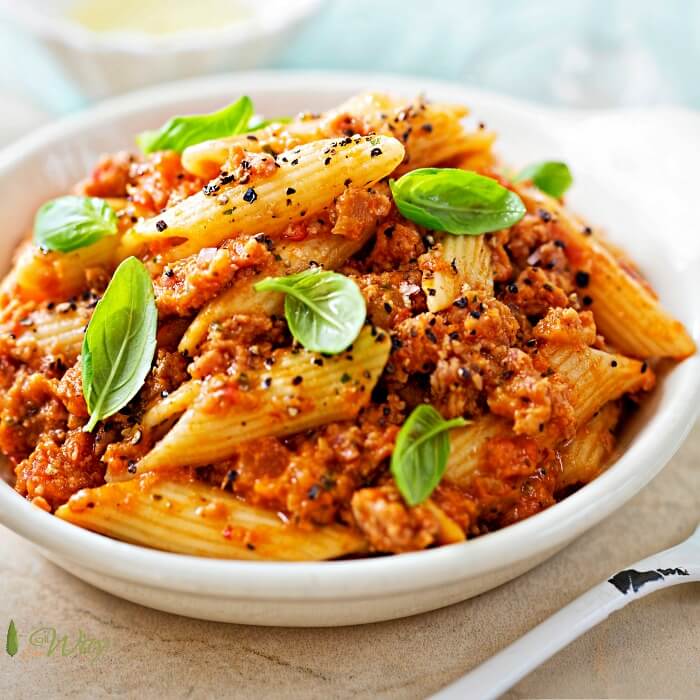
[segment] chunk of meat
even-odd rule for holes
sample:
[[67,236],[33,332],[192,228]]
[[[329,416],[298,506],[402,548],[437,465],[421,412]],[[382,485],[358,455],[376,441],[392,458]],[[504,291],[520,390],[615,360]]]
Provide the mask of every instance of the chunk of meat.
[[162,273],[154,282],[154,290],[160,317],[191,315],[230,284],[239,270],[260,266],[271,260],[271,254],[264,243],[262,236],[260,241],[254,237],[244,241],[228,240],[218,248],[205,248],[194,254],[165,267]]
[[137,398],[137,414],[159,399],[167,395],[189,379],[187,371],[187,359],[179,353],[158,348],[154,365],[147,377],[143,387]]
[[570,302],[569,295],[566,290],[558,286],[559,280],[557,275],[538,267],[531,266],[521,272],[514,285],[508,285],[504,301],[517,307],[520,311],[529,316],[543,316],[553,307],[567,307]]
[[405,268],[410,265],[415,264],[419,257],[425,253],[426,246],[418,227],[412,223],[404,220],[389,220],[378,229],[374,247],[366,260],[360,261],[363,265],[363,269],[375,273],[387,272]]
[[388,192],[388,188],[385,184],[365,189],[352,187],[347,188],[340,196],[336,203],[335,211],[336,219],[331,233],[353,239],[362,238],[376,229],[379,224],[390,212],[392,204]]
[[227,474],[230,469],[236,473],[231,485],[234,493],[257,505],[285,513],[290,520],[297,524],[329,524],[339,519],[350,522],[350,500],[356,488],[372,480],[378,474],[383,463],[390,455],[398,429],[395,425],[366,420],[357,425],[346,422],[329,424],[311,435],[293,437],[283,441],[267,438],[242,445],[236,459],[224,466]]
[[572,308],[552,308],[535,327],[533,335],[537,340],[558,344],[571,345],[575,347],[581,347],[593,345],[597,339],[595,322],[592,313],[588,311],[578,312]]
[[483,375],[474,370],[474,366],[468,367],[458,356],[440,358],[430,376],[430,386],[434,406],[444,418],[452,418],[466,415],[473,416],[479,415],[483,410]]
[[426,311],[425,298],[420,287],[420,272],[416,271],[405,272],[399,271],[392,272],[372,273],[353,278],[362,292],[367,305],[367,317],[373,325],[386,329],[393,329],[416,313]]
[[29,373],[21,369],[17,374],[11,387],[0,395],[0,448],[15,464],[30,454],[42,435],[63,435],[68,423],[68,412],[57,396],[58,381],[39,373]]
[[272,365],[265,365],[265,359],[270,358],[273,350],[288,341],[289,337],[285,322],[280,319],[274,319],[262,314],[237,314],[221,323],[212,324],[209,329],[207,338],[201,347],[200,353],[194,360],[189,368],[192,377],[198,380],[219,373],[235,374],[250,369],[260,369],[264,366],[268,368]]
[[522,436],[492,438],[486,443],[484,456],[477,472],[467,490],[478,506],[478,517],[474,518],[471,534],[476,535],[501,527],[506,517],[510,522],[527,517],[553,504],[557,470],[560,466],[556,454],[545,448],[539,448],[533,438]]
[[201,190],[206,181],[187,172],[182,166],[179,154],[173,151],[164,151],[149,155],[142,161],[133,162],[129,172],[129,183],[126,188],[131,204],[141,216],[151,216]]
[[414,551],[424,549],[435,541],[439,534],[440,526],[436,516],[424,505],[408,507],[393,483],[377,487],[360,489],[352,496],[352,509],[356,524],[367,538],[373,550],[379,552],[396,553]]
[[508,230],[505,237],[506,241],[499,237],[499,242],[506,244],[509,253],[516,265],[521,269],[527,266],[530,255],[539,247],[545,243],[557,239],[557,233],[556,224],[552,217],[546,212],[538,213],[528,213],[515,225]]
[[558,415],[564,428],[564,437],[568,437],[574,427],[574,417],[569,398],[570,388],[554,374],[543,375],[535,368],[531,359],[525,352],[512,347],[507,353],[503,361],[505,381],[495,389],[488,399],[489,408],[497,415],[506,417],[514,421],[513,429],[516,434],[535,436],[542,432],[554,413]]
[[[394,345],[396,349],[391,359],[396,381],[401,381],[407,374],[432,372],[440,360],[458,357],[472,374],[479,368],[484,369],[483,360],[492,354],[499,361],[507,349],[515,343],[519,327],[509,308],[497,300],[471,293],[466,297],[459,298],[447,311],[436,314],[428,312],[416,315],[398,325]],[[500,373],[500,365],[491,373]]]
[[114,154],[101,156],[95,168],[87,179],[78,184],[77,191],[83,195],[107,198],[119,198],[127,196],[127,186],[130,181],[130,172],[131,166],[135,159],[131,154],[125,151],[121,151]]
[[16,466],[16,490],[30,499],[41,498],[52,510],[66,502],[72,494],[81,489],[95,487],[104,483],[105,466],[101,461],[95,449],[93,434],[77,429],[68,432],[64,441],[56,439],[54,435],[47,433],[41,435],[35,448],[29,456]]
[[83,418],[87,418],[89,414],[83,393],[82,380],[82,364],[79,358],[77,363],[66,371],[58,384],[56,391],[56,395],[72,415]]

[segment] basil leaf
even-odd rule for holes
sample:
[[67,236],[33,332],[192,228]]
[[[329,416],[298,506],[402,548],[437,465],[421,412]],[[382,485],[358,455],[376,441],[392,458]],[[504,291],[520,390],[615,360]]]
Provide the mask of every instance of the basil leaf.
[[156,346],[157,312],[151,278],[143,264],[137,258],[131,257],[124,260],[116,270],[102,298],[97,305],[84,337],[82,349],[82,374],[83,392],[91,418],[84,429],[90,432],[99,421],[109,417],[125,406],[138,392],[150,370]]
[[105,200],[95,197],[74,196],[70,195],[50,200],[41,206],[35,216],[33,234],[35,243],[43,249],[67,253],[95,243],[104,237],[117,234],[117,218],[114,211]]
[[268,278],[254,285],[255,291],[275,291],[285,293],[285,315],[290,330],[295,339],[309,350],[331,354],[341,353],[356,339],[366,318],[366,305],[359,288],[351,279],[341,274],[315,267],[287,277]]
[[499,184],[496,180],[468,171],[450,168],[422,168],[407,173],[396,181],[390,181],[393,198],[401,214],[405,217],[427,228],[459,235],[476,235],[509,227],[518,222],[525,214],[525,206],[516,194]]
[[573,182],[573,177],[567,165],[563,162],[549,161],[532,164],[520,172],[516,177],[515,181],[529,180],[539,189],[546,194],[559,199],[569,188]]
[[187,147],[210,139],[226,137],[246,131],[250,120],[253,114],[253,104],[249,97],[244,96],[230,105],[216,112],[210,114],[173,117],[158,130],[141,132],[137,137],[137,143],[144,153],[165,150],[173,150],[181,153]]
[[286,124],[292,121],[290,117],[279,117],[274,119],[264,119],[257,121],[254,119],[249,122],[248,127],[248,131],[256,131],[267,127],[273,124]]
[[429,405],[423,404],[415,408],[399,432],[391,460],[391,472],[399,490],[408,505],[413,506],[420,504],[429,497],[443,476],[450,451],[450,447],[448,431],[453,428],[466,425],[467,421],[461,418],[445,421],[437,410]]

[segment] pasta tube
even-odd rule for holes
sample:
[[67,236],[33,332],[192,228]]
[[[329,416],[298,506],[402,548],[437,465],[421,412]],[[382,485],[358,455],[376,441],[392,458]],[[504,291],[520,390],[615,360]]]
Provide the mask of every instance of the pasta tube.
[[307,351],[281,351],[277,353],[271,371],[254,378],[248,377],[249,390],[244,391],[215,376],[204,382],[197,397],[176,424],[137,465],[138,473],[173,467],[213,463],[231,457],[241,442],[265,436],[284,436],[336,421],[351,419],[369,402],[372,390],[388,359],[390,344],[388,336],[366,327],[347,352],[329,358]]
[[154,405],[150,406],[143,416],[141,422],[142,427],[148,430],[152,430],[158,427],[167,421],[178,417],[188,409],[192,404],[198,395],[201,387],[201,380],[191,380],[179,386],[178,389],[158,401]]
[[86,288],[86,269],[93,267],[104,267],[111,271],[115,263],[115,256],[119,238],[115,235],[106,237],[91,245],[67,253],[44,251],[31,242],[27,242],[19,249],[14,270],[17,289],[22,298],[41,302],[58,299],[64,300],[76,295]]
[[69,363],[74,361],[80,353],[85,330],[92,312],[84,307],[72,309],[67,301],[51,310],[43,309],[32,312],[27,316],[26,323],[22,322],[18,325],[5,324],[0,330],[0,334],[4,336],[11,335],[16,337],[14,354],[19,358],[25,360],[37,353],[41,356],[60,355]]
[[[116,254],[122,233],[111,236],[107,236],[93,244],[66,253],[43,250],[28,239],[17,251],[13,268],[13,282],[21,298],[35,301],[66,300],[82,292],[87,286],[86,272],[89,268],[102,267],[111,272],[117,261]],[[123,232],[127,218],[121,215],[128,201],[122,198],[109,198],[105,200],[119,216],[119,231]]]
[[588,285],[581,293],[588,297],[598,328],[608,341],[624,354],[640,358],[663,357],[682,359],[695,353],[695,343],[681,323],[666,312],[652,293],[622,267],[610,251],[593,237],[584,234],[584,226],[555,200],[530,187],[518,186],[519,192],[529,210],[545,209],[557,218],[561,235],[567,245],[577,252],[577,256],[590,263],[590,275]]
[[[281,233],[292,222],[314,214],[327,207],[351,184],[356,187],[363,187],[376,182],[392,172],[403,158],[404,148],[396,139],[379,136],[363,138],[317,141],[287,152],[277,159],[278,167],[271,176],[254,184],[233,184],[220,187],[218,196],[209,196],[203,191],[189,197],[153,218],[138,222],[125,237],[122,255],[139,249],[140,245],[166,240],[184,241],[164,252],[165,261],[178,259],[197,252],[202,248],[216,246],[226,238],[256,234],[262,231],[273,237]],[[225,203],[221,203],[221,194],[225,195]]]
[[547,344],[540,349],[541,356],[546,357],[552,367],[571,384],[572,396],[571,401],[574,411],[577,429],[589,421],[598,410],[608,402],[620,398],[623,394],[652,389],[655,382],[655,376],[645,363],[617,354],[608,353],[592,348],[581,349]]
[[480,289],[489,293],[493,291],[491,252],[485,236],[460,236],[440,232],[437,236],[438,248],[428,257],[431,269],[423,271],[422,288],[426,295],[428,309],[432,312],[437,312],[449,307],[455,300],[461,296],[465,285],[469,289]]
[[193,482],[165,479],[149,474],[128,482],[115,483],[80,491],[56,511],[57,517],[82,527],[127,542],[177,553],[224,559],[273,560],[323,560],[363,551],[367,548],[363,537],[348,528],[338,525],[300,529],[281,520],[275,513],[249,505],[220,489]]
[[492,415],[487,415],[472,422],[464,427],[455,429],[450,432],[450,453],[445,473],[445,479],[459,485],[465,485],[469,483],[472,475],[482,462],[484,450],[488,441],[493,438],[500,437],[505,437],[513,434],[511,424],[505,419]]
[[615,440],[612,432],[618,422],[620,414],[620,405],[615,402],[610,402],[603,407],[589,422],[579,429],[572,441],[563,447],[560,453],[562,466],[562,472],[557,483],[558,490],[578,484],[584,484],[589,482],[604,470],[606,464],[614,450]]
[[337,119],[339,114],[347,113],[358,116],[375,132],[399,138],[406,148],[406,156],[396,172],[398,176],[412,169],[438,164],[461,155],[489,151],[495,139],[495,133],[482,129],[467,132],[461,121],[469,112],[463,105],[424,102],[421,98],[408,102],[385,94],[369,92],[352,98],[330,117]]
[[344,133],[375,133],[399,138],[405,146],[406,157],[396,174],[401,174],[408,169],[433,165],[462,154],[487,152],[495,139],[495,133],[482,129],[470,133],[463,128],[461,120],[468,112],[463,106],[427,103],[419,99],[412,102],[378,93],[364,93],[353,97],[339,107],[319,116],[302,115],[288,124],[273,124],[256,132],[203,142],[185,149],[182,156],[183,165],[189,171],[199,176],[211,179],[218,174],[233,148],[238,146],[250,151],[279,153],[297,146]]

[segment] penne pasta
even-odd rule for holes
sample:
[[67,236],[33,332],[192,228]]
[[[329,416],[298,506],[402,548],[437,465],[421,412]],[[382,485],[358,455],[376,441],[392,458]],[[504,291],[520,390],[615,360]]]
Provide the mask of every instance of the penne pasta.
[[490,439],[498,437],[506,437],[513,434],[511,424],[505,419],[492,415],[488,415],[474,421],[462,428],[453,429],[450,433],[450,453],[447,464],[445,475],[446,480],[461,486],[468,485],[473,474],[482,462],[486,445]]
[[18,293],[22,298],[41,302],[58,299],[65,300],[82,292],[87,286],[86,271],[91,268],[102,267],[111,271],[116,261],[116,251],[119,239],[117,235],[106,237],[96,243],[68,253],[45,251],[29,241],[23,244],[19,251],[15,262],[14,279]]
[[0,336],[14,336],[14,354],[21,359],[38,356],[43,357],[51,355],[63,357],[64,362],[73,363],[80,354],[84,333],[90,318],[92,311],[84,307],[70,308],[68,301],[52,309],[39,309],[28,314],[21,324],[6,324],[0,328]]
[[610,402],[600,409],[598,413],[578,430],[574,438],[562,448],[560,452],[562,471],[557,482],[557,488],[561,490],[579,484],[584,484],[589,482],[603,471],[615,447],[615,441],[613,431],[618,422],[621,410],[619,404],[615,402]]
[[[444,163],[458,156],[488,152],[496,138],[495,133],[484,130],[469,132],[465,130],[460,120],[463,114],[449,106],[436,106],[431,110],[423,115],[424,122],[418,125],[413,129],[421,130],[424,124],[431,127],[430,137],[413,138],[408,136],[406,146],[406,156],[403,162],[397,169],[395,175],[399,176],[413,169]],[[387,127],[390,133],[394,132]]]
[[218,196],[209,196],[203,191],[189,197],[155,217],[137,223],[124,239],[122,257],[138,250],[145,244],[172,240],[181,241],[163,253],[164,261],[178,259],[197,252],[203,247],[218,246],[224,239],[263,232],[273,237],[281,233],[292,222],[314,214],[327,207],[350,186],[363,187],[375,183],[393,171],[404,156],[404,148],[396,139],[379,136],[352,139],[317,141],[285,153],[277,159],[278,168],[269,177],[254,183],[254,187],[244,184],[232,184],[220,187]]
[[77,492],[66,504],[57,509],[56,514],[61,519],[110,537],[140,545],[183,554],[224,559],[273,560],[317,560],[330,559],[364,551],[367,546],[364,539],[349,528],[337,525],[301,529],[282,521],[277,514],[247,504],[223,490],[195,482],[181,481],[149,474],[128,482],[114,483]]
[[191,380],[179,386],[177,390],[162,398],[156,403],[148,408],[141,420],[142,427],[149,431],[151,431],[157,428],[167,421],[172,420],[180,416],[191,406],[198,395],[201,387],[201,380]]
[[571,386],[576,427],[580,428],[603,406],[609,402],[620,398],[623,394],[649,390],[655,384],[655,376],[645,363],[617,354],[613,354],[592,348],[577,349],[567,345],[544,344],[539,353],[548,360],[550,364]]
[[[86,273],[92,268],[101,268],[110,273],[118,261],[116,253],[122,234],[118,234],[105,237],[95,243],[66,253],[44,250],[28,239],[17,249],[11,279],[11,286],[22,299],[40,302],[55,300],[66,300],[84,291],[88,285]],[[128,201],[122,198],[106,198],[106,202],[113,208],[119,218],[119,231],[123,232],[126,218],[122,212]]]
[[[73,358],[77,357],[80,353],[84,335],[91,313],[85,309],[71,311],[65,314],[44,314],[37,313],[33,315],[35,333],[32,334],[31,339],[41,350],[43,354],[61,354]],[[18,340],[18,345],[22,343],[23,337]]]
[[446,233],[435,234],[438,244],[427,257],[430,269],[423,269],[422,288],[425,293],[429,311],[437,312],[447,308],[468,289],[479,289],[491,294],[493,289],[492,275],[491,252],[485,236],[459,236]]
[[450,544],[465,541],[466,537],[461,527],[452,519],[430,498],[425,502],[425,506],[437,520],[439,525],[438,540],[439,544]]
[[553,199],[530,187],[518,186],[517,190],[530,210],[545,209],[556,216],[563,239],[576,253],[576,257],[590,265],[590,277],[588,285],[582,295],[587,296],[599,330],[620,352],[640,358],[663,357],[682,359],[695,353],[695,343],[681,323],[666,312],[648,288],[623,268],[610,251],[593,237],[584,233],[585,226]]
[[297,273],[307,268],[313,263],[330,270],[336,269],[361,248],[371,236],[368,230],[363,236],[352,239],[330,234],[309,238],[299,242],[290,242],[280,243],[275,246],[276,261],[267,268],[251,276],[247,276],[237,281],[229,288],[202,308],[188,328],[179,345],[179,351],[194,355],[198,346],[206,336],[211,323],[219,322],[236,314],[246,314],[263,313],[269,315],[280,314],[283,308],[284,296],[275,292],[256,292],[253,285],[269,276],[279,276]]
[[240,443],[260,437],[290,435],[331,422],[352,419],[369,400],[372,390],[388,359],[390,345],[389,336],[366,327],[347,352],[331,357],[324,357],[308,351],[285,351],[277,353],[271,370],[258,377],[247,377],[251,390],[243,391],[216,376],[203,383],[197,397],[176,424],[136,466],[139,473],[178,466],[206,464],[230,458]]
[[375,133],[398,138],[405,145],[406,155],[396,174],[401,174],[409,169],[437,164],[459,155],[488,152],[495,138],[495,133],[482,129],[471,132],[465,130],[460,121],[468,112],[463,106],[427,103],[420,99],[409,102],[378,93],[365,93],[353,97],[337,108],[319,116],[304,114],[286,124],[274,123],[256,132],[203,142],[185,149],[182,158],[183,166],[193,174],[210,179],[216,177],[234,148],[241,147],[249,151],[278,153],[318,140],[356,133]]

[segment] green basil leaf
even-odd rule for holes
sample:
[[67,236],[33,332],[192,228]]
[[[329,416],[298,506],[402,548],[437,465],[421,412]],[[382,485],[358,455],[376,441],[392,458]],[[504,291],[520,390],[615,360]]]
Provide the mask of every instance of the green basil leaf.
[[399,431],[391,460],[391,472],[398,488],[408,506],[418,505],[427,499],[441,480],[445,470],[450,451],[450,447],[448,431],[453,428],[466,425],[467,421],[461,418],[456,418],[448,421],[444,420],[438,411],[429,405],[424,404],[416,407]]
[[559,199],[569,188],[573,183],[573,177],[567,165],[563,162],[549,161],[532,164],[520,172],[517,176],[515,181],[529,180],[540,190],[546,194]]
[[83,393],[91,416],[84,430],[91,431],[99,421],[109,417],[125,406],[138,392],[150,370],[156,346],[157,312],[151,278],[143,264],[137,258],[129,257],[120,264],[96,307],[84,337],[82,349],[82,371]]
[[410,172],[390,184],[394,200],[401,214],[405,217],[427,228],[459,235],[476,235],[511,227],[525,215],[525,206],[516,194],[499,184],[496,180],[468,171],[450,168],[422,168]]
[[249,122],[247,131],[256,131],[267,127],[273,124],[286,124],[292,121],[290,117],[279,117],[274,119],[264,119],[257,121],[254,119]]
[[137,143],[144,153],[166,150],[173,150],[181,153],[187,147],[210,139],[226,137],[247,131],[249,120],[253,114],[253,104],[249,97],[244,96],[230,105],[216,112],[202,115],[178,116],[172,118],[158,130],[143,132],[137,136]]
[[70,195],[50,200],[41,206],[35,216],[33,234],[35,243],[43,249],[67,253],[95,243],[103,238],[117,233],[117,218],[114,211],[105,200],[95,197],[74,196]]
[[315,267],[287,277],[268,278],[254,285],[255,291],[275,291],[285,293],[285,315],[290,330],[295,339],[309,350],[331,354],[342,352],[356,339],[366,319],[366,306],[365,301],[356,283],[344,275]]

